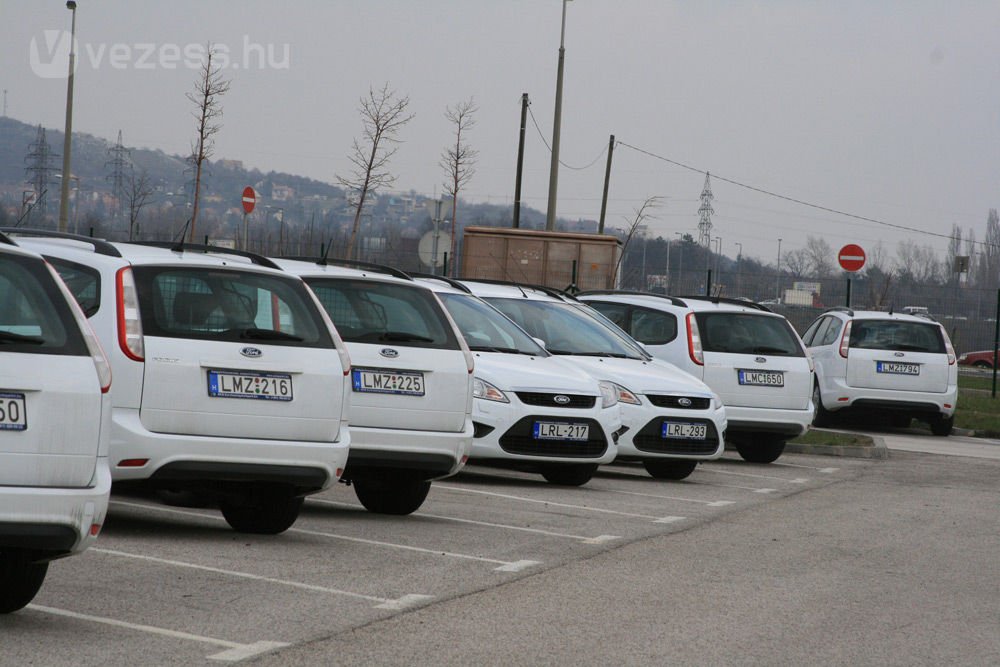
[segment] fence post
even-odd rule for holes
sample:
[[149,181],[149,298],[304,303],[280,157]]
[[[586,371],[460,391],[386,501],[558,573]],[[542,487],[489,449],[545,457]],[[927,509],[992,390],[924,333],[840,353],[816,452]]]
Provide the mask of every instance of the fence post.
[[997,305],[995,317],[993,354],[992,387],[991,395],[995,400],[997,392],[997,369],[998,355],[997,348],[1000,343],[1000,288],[997,291]]
[[707,273],[706,285],[705,296],[711,296],[712,276],[712,270],[708,268]]
[[851,289],[852,285],[850,276],[847,278],[846,301],[845,306],[850,309],[851,306]]

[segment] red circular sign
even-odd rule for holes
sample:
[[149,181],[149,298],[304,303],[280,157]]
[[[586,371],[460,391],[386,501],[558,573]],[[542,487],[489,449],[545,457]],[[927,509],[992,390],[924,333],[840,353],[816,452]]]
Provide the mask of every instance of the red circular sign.
[[859,245],[853,244],[848,244],[843,247],[838,254],[838,260],[840,265],[845,271],[854,272],[858,271],[865,265],[866,257],[864,250]]
[[256,201],[256,194],[253,188],[248,186],[243,190],[242,197],[242,205],[245,213],[250,214],[254,209]]

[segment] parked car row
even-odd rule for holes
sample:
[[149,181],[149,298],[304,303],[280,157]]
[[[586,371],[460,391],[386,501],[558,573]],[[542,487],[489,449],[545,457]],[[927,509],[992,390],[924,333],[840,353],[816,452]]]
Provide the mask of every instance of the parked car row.
[[188,243],[117,243],[50,231],[9,229],[0,235],[0,512],[0,613],[20,609],[38,592],[49,561],[84,550],[96,537],[104,521],[111,484],[155,490],[169,503],[218,507],[233,530],[276,535],[294,525],[305,497],[340,481],[350,485],[368,511],[405,516],[421,507],[433,481],[456,474],[470,460],[540,473],[549,483],[578,486],[588,482],[601,464],[640,461],[652,478],[683,480],[703,461],[719,458],[728,439],[748,462],[768,463],[780,457],[786,442],[839,409],[864,405],[927,420],[936,434],[950,431],[955,401],[955,355],[941,326],[913,316],[828,311],[801,338],[783,317],[748,301],[610,291],[570,295],[543,287],[410,274],[389,267],[321,258],[276,258]]

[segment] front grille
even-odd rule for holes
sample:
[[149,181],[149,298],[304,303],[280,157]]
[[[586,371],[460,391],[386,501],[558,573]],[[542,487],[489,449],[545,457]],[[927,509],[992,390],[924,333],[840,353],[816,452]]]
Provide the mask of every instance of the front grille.
[[[667,395],[654,395],[646,394],[646,396],[654,406],[668,408],[698,410],[704,410],[709,408],[711,404],[711,399],[702,397],[687,397]],[[681,405],[682,398],[690,401],[690,405]]]
[[[609,444],[605,441],[603,430],[598,422],[592,419],[569,419],[544,416],[530,416],[523,418],[513,425],[499,440],[500,447],[508,453],[533,456],[553,456],[594,458],[603,455]],[[585,423],[589,425],[589,439],[585,441],[565,441],[541,440],[533,438],[533,424],[538,420],[550,422],[571,423]]]
[[707,425],[707,431],[705,440],[675,439],[663,438],[661,434],[664,421],[676,421],[658,416],[652,420],[633,437],[633,443],[638,450],[653,453],[686,455],[709,455],[715,453],[718,447],[719,441],[718,433],[714,425],[710,420],[698,419],[683,419],[689,423],[703,423]]
[[[514,392],[520,401],[525,404],[535,406],[563,408],[592,408],[596,402],[596,397],[592,396],[571,394],[560,394],[533,392]],[[563,396],[570,400],[567,402],[556,402],[555,396]]]

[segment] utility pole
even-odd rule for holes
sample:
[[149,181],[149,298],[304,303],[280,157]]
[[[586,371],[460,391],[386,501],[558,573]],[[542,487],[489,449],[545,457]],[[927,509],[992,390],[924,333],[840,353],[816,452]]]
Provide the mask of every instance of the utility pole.
[[780,270],[781,248],[782,238],[778,238],[778,249],[776,269],[776,291],[775,298],[780,304],[780,276],[781,278]]
[[566,7],[568,0],[563,0],[560,43],[558,61],[552,146],[546,227],[546,231],[555,231],[556,207],[560,140],[563,78],[565,49],[564,44],[566,12]]
[[610,135],[603,194],[600,217],[599,221],[598,234],[604,234],[606,210],[608,197],[610,176],[612,163],[613,152],[615,144],[615,135]]
[[529,102],[529,98],[527,93],[523,93],[521,100],[521,111],[519,141],[516,174],[514,200],[513,221],[512,228],[519,228],[520,224],[519,220],[520,216],[521,191],[526,125],[527,114]]
[[3,117],[7,117],[8,113],[7,97],[8,93],[7,89],[3,89]]
[[62,164],[62,176],[60,206],[58,228],[59,232],[66,232],[68,228],[69,214],[69,183],[71,174],[72,111],[75,63],[75,23],[76,1],[68,0],[66,6],[72,13],[68,73],[66,108],[64,134],[64,149]]

